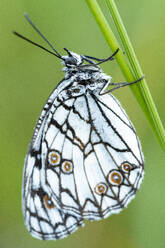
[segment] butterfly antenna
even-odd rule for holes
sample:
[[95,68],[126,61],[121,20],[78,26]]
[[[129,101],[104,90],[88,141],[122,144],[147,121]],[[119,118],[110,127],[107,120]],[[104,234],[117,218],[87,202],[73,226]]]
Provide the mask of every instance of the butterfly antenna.
[[31,20],[27,13],[24,14],[24,15],[27,20],[29,23],[34,29],[46,42],[52,49],[56,54],[56,55],[58,58],[62,58],[62,56],[60,54],[53,46],[47,39],[39,30],[36,26]]
[[29,39],[20,34],[15,31],[13,31],[14,34],[20,38],[21,38],[36,46],[41,48],[42,49],[55,56],[61,59],[63,59],[56,54],[57,53],[52,52],[44,47],[40,45],[37,43],[36,43]]

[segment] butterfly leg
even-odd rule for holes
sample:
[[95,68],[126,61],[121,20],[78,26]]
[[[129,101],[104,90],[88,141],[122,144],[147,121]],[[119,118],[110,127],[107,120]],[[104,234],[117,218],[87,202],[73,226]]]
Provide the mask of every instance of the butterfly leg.
[[[116,55],[119,50],[119,49],[120,48],[116,49],[116,51],[109,57],[105,59],[101,59],[90,56],[84,55],[82,55],[83,59],[88,62],[92,64],[98,65],[104,62],[111,60],[113,60],[115,55]],[[99,62],[97,63],[95,63],[91,60],[95,60]]]
[[107,91],[102,93],[100,92],[99,96],[100,95],[104,95],[109,93],[113,91],[122,87],[134,84],[140,81],[145,77],[143,76],[138,79],[132,82],[126,82],[118,83],[112,82],[108,85],[113,86],[117,86]]

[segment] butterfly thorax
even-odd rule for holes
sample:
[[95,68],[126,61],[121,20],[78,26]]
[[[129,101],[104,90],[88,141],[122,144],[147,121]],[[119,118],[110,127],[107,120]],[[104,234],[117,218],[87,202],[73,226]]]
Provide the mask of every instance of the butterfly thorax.
[[70,81],[70,84],[69,91],[71,95],[75,95],[84,94],[88,91],[92,91],[99,92],[102,90],[109,84],[111,77],[102,72],[101,68],[97,65],[93,64],[83,64],[83,56],[77,54],[72,52],[70,52],[70,56],[63,56],[63,63],[65,66],[62,71],[65,71],[65,79]]

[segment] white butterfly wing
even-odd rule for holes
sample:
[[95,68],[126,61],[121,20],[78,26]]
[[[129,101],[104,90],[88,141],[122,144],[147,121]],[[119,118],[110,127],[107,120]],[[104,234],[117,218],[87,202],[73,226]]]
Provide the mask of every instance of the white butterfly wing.
[[113,96],[109,95],[100,96],[87,93],[87,96],[81,96],[67,100],[56,99],[60,104],[58,108],[51,111],[51,115],[44,130],[42,148],[42,162],[45,166],[42,170],[42,183],[47,186],[49,192],[61,208],[70,213],[80,218],[82,217],[91,220],[106,217],[113,213],[117,213],[125,207],[135,195],[136,191],[139,187],[143,177],[143,158],[139,141],[137,137],[134,129],[126,114],[119,103]]

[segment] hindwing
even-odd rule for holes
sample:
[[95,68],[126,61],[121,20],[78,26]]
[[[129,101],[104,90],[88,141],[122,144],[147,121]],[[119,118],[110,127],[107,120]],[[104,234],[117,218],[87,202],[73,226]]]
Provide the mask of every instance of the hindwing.
[[43,184],[46,185],[49,192],[61,208],[70,213],[75,214],[75,216],[92,220],[106,217],[113,213],[116,213],[123,209],[135,195],[136,191],[139,187],[143,177],[143,159],[140,144],[133,126],[118,101],[110,95],[102,96],[87,93],[86,95],[75,97],[65,100],[57,99],[59,106],[51,112],[51,116],[47,122],[44,129],[41,149],[42,165],[42,172]]

